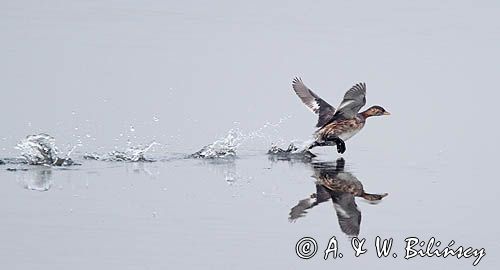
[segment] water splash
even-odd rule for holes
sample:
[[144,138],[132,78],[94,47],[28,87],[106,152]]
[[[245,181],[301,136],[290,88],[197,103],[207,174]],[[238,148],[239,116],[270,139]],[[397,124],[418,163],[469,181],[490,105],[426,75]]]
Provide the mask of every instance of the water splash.
[[212,143],[204,147],[200,150],[189,156],[195,158],[204,158],[208,159],[221,158],[227,158],[236,156],[236,150],[240,145],[244,137],[242,133],[237,129],[232,129],[228,132],[227,136]]
[[[290,116],[281,117],[277,123],[267,122],[261,127],[257,129],[246,132],[242,132],[239,128],[234,128],[230,130],[226,136],[204,147],[195,153],[190,155],[191,158],[204,158],[208,159],[221,158],[235,157],[237,149],[243,144],[248,147],[251,141],[260,140],[265,140],[268,144],[271,139],[270,131],[274,131],[274,133],[278,133],[278,127],[292,117]],[[239,125],[239,122],[234,122],[235,125]]]
[[146,158],[145,153],[155,144],[154,142],[146,146],[139,146],[131,147],[125,150],[124,152],[120,151],[113,151],[109,153],[109,156],[112,161],[128,161],[132,162],[149,161],[153,161],[151,160]]
[[300,144],[292,142],[285,150],[281,148],[276,145],[272,145],[270,149],[269,149],[267,153],[272,160],[297,160],[308,161],[317,156],[310,152],[308,148],[310,144],[309,142],[300,143]]
[[115,150],[106,154],[102,155],[95,153],[89,153],[84,155],[84,159],[97,160],[107,161],[128,162],[150,162],[155,160],[149,159],[145,157],[146,152],[148,152],[153,146],[159,143],[153,142],[145,146],[141,145],[127,148],[125,151],[119,151]]
[[51,136],[47,134],[42,133],[40,134],[27,136],[27,137],[19,142],[15,148],[21,151],[21,155],[29,165],[40,165],[63,166],[67,166],[75,164],[69,157],[65,158],[61,158],[58,156],[59,152],[57,148],[55,143],[55,139]]

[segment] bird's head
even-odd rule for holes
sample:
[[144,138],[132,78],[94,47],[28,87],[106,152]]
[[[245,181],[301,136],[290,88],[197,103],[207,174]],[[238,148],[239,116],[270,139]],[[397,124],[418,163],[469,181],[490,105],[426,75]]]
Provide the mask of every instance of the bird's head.
[[375,105],[366,110],[363,114],[365,117],[378,116],[386,115],[390,115],[391,114],[382,107],[377,105]]

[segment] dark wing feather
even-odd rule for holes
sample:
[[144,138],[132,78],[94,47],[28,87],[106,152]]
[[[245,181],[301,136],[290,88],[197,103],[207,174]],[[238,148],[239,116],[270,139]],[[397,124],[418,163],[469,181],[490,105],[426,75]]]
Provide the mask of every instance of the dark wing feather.
[[359,83],[355,85],[345,93],[344,98],[338,108],[333,118],[334,120],[341,119],[351,119],[355,117],[359,111],[366,103],[366,83]]
[[293,79],[292,84],[293,89],[305,105],[315,113],[318,114],[319,118],[316,126],[320,127],[329,122],[335,113],[335,108],[322,99],[304,84],[301,78],[297,77]]
[[339,224],[342,231],[347,235],[352,237],[354,236],[358,236],[360,231],[361,213],[356,205],[354,196],[350,193],[344,192],[338,192],[332,191],[330,193],[332,197],[332,201],[337,214]]
[[299,218],[303,217],[307,214],[307,210],[312,208],[321,203],[326,201],[330,199],[331,197],[328,191],[324,187],[320,185],[316,185],[317,192],[313,194],[308,198],[299,201],[297,205],[291,208],[289,215],[289,221],[294,221]]
[[329,190],[324,187],[323,185],[318,185],[317,183],[316,188],[316,192],[317,202],[318,204],[326,201],[330,199],[331,198]]
[[313,198],[313,196],[310,197],[299,201],[298,204],[290,209],[289,218],[288,218],[290,222],[294,221],[297,219],[305,216],[307,212],[306,210],[307,210],[317,205],[316,200],[316,198]]

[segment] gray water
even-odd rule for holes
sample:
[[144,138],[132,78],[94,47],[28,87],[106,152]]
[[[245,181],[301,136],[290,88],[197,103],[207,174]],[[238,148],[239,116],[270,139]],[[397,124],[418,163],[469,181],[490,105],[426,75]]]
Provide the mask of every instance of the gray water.
[[[497,86],[500,5],[496,2],[436,1],[319,2],[291,1],[284,2],[184,1],[179,3],[162,1],[1,1],[0,6],[0,79],[2,127],[0,137],[0,158],[8,163],[0,166],[0,240],[0,261],[4,269],[199,269],[229,269],[339,267],[370,267],[392,269],[471,269],[474,258],[404,258],[404,238],[415,236],[426,241],[433,236],[445,245],[454,240],[457,246],[484,248],[487,254],[475,268],[492,269],[499,264],[499,221],[496,209],[498,184],[496,174],[499,131],[496,118]],[[367,253],[355,258],[348,237],[341,231],[332,202],[321,203],[295,222],[288,222],[290,209],[316,191],[313,164],[302,160],[272,160],[266,153],[273,143],[286,147],[289,142],[309,140],[316,119],[295,96],[290,85],[293,76],[301,76],[306,84],[331,104],[337,105],[346,89],[360,81],[367,82],[367,105],[380,104],[393,114],[388,117],[370,118],[364,130],[347,142],[346,170],[356,177],[368,192],[390,194],[377,204],[355,199],[362,216],[359,237],[367,239]],[[14,147],[29,134],[47,133],[55,138],[61,157],[68,155],[79,165],[57,167],[14,162],[22,153]],[[242,134],[235,145],[236,156],[223,159],[197,159],[185,157],[226,136],[232,129]],[[84,159],[90,152],[102,156],[154,143],[144,156],[154,162],[126,162]],[[304,236],[315,237],[320,248],[314,259],[302,260],[295,253],[295,243]],[[378,258],[374,249],[374,237],[393,238],[397,258]],[[331,236],[336,236],[343,258],[323,260],[323,253]],[[312,162],[335,162],[339,156],[332,147],[315,150],[317,156]]]

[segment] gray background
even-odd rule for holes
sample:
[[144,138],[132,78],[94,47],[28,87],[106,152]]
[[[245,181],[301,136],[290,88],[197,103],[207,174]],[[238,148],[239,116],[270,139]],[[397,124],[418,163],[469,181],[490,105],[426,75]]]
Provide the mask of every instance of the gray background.
[[[400,238],[438,234],[465,246],[485,247],[488,254],[479,267],[493,267],[500,247],[496,240],[499,226],[494,205],[498,184],[493,172],[497,162],[498,134],[496,111],[500,24],[498,18],[500,4],[496,1],[275,1],[4,1],[0,1],[0,114],[2,118],[0,157],[15,157],[20,153],[12,147],[24,136],[40,132],[52,134],[63,151],[78,144],[77,153],[107,150],[156,141],[162,144],[154,154],[163,157],[175,152],[189,153],[239,127],[245,135],[258,130],[265,137],[245,140],[240,150],[242,159],[226,165],[189,161],[135,165],[91,163],[70,171],[54,170],[49,178],[55,183],[49,192],[38,193],[22,189],[23,183],[40,178],[37,170],[16,174],[1,171],[0,178],[5,184],[0,196],[2,214],[0,259],[13,269],[53,268],[55,260],[62,260],[57,268],[113,267],[128,268],[157,268],[164,265],[250,268],[262,266],[333,266],[333,262],[297,260],[292,250],[295,241],[305,234],[316,234],[324,241],[339,231],[333,214],[325,225],[320,216],[332,214],[331,206],[323,206],[298,226],[286,223],[287,209],[315,190],[308,164],[269,164],[264,154],[271,142],[288,142],[295,139],[306,140],[314,130],[315,117],[300,102],[289,86],[293,76],[301,76],[307,85],[335,106],[347,88],[360,81],[368,83],[367,105],[380,104],[393,114],[389,117],[370,119],[365,129],[348,143],[345,158],[366,187],[391,194],[380,206],[360,205],[374,212],[362,229],[370,239],[378,234]],[[395,260],[389,264],[395,267],[449,266],[468,269],[472,261],[433,259],[409,261]],[[348,257],[341,264],[384,264],[373,255],[368,259]],[[242,185],[226,185],[226,174],[236,174]],[[334,149],[321,149],[322,159],[335,160]],[[214,248],[207,243],[222,239]],[[285,119],[278,126],[265,126]],[[239,200],[231,195],[235,192],[242,195]],[[67,219],[70,208],[74,219]],[[132,184],[136,189],[123,190]]]

